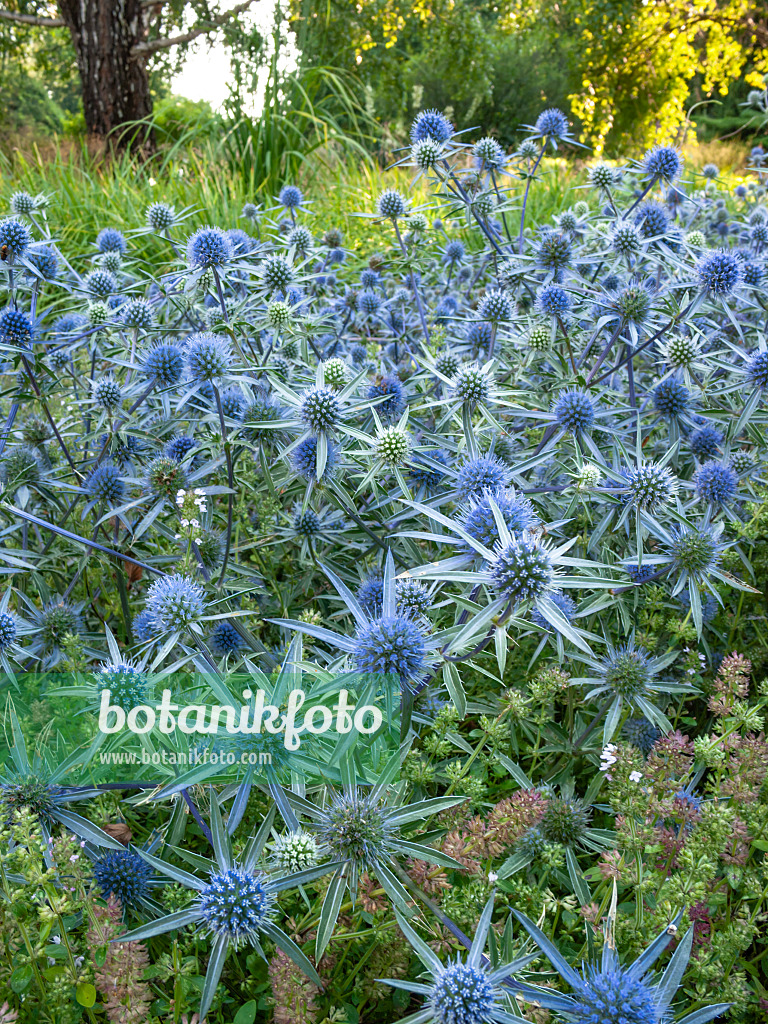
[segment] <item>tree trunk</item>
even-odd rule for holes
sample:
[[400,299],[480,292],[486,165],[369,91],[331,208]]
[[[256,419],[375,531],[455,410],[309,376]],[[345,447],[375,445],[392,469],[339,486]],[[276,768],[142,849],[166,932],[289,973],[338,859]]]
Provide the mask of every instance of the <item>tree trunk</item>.
[[61,16],[70,31],[78,61],[85,120],[88,134],[103,144],[108,143],[118,148],[133,147],[152,149],[152,131],[145,125],[131,131],[127,124],[150,117],[153,109],[144,57],[131,56],[131,50],[140,41],[143,25],[141,0],[59,0],[58,5]]

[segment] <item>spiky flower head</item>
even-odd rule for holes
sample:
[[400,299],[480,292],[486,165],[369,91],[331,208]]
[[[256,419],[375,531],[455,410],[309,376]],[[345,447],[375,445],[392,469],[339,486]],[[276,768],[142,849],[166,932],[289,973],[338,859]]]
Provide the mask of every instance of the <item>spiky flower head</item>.
[[555,575],[551,556],[544,544],[528,531],[513,535],[508,543],[499,542],[494,551],[494,557],[488,566],[488,580],[493,589],[501,596],[509,600],[514,607],[528,601],[534,601],[545,594],[551,587]]
[[336,390],[340,390],[346,385],[349,375],[349,368],[342,358],[331,358],[324,362],[323,367],[323,380],[326,387]]
[[300,410],[300,415],[303,422],[316,433],[332,430],[339,421],[341,409],[338,399],[332,389],[322,386],[315,385],[307,389],[301,397]]
[[54,281],[58,273],[58,256],[53,246],[37,243],[29,247],[27,254],[27,259],[35,268],[44,280],[50,281]]
[[546,841],[564,846],[573,846],[578,844],[583,840],[590,821],[590,812],[581,800],[573,798],[568,799],[561,797],[550,797],[547,802],[546,810],[539,823],[539,827]]
[[551,347],[552,339],[552,332],[550,327],[545,324],[536,324],[531,327],[528,336],[528,346],[535,351],[546,351]]
[[190,270],[200,270],[214,267],[218,268],[224,266],[231,261],[233,254],[232,245],[226,233],[217,227],[200,227],[187,241],[187,262]]
[[676,148],[668,146],[656,146],[647,152],[643,159],[643,168],[647,177],[654,181],[672,182],[678,178],[682,169],[682,162],[680,154]]
[[754,387],[764,389],[768,388],[768,351],[762,350],[758,350],[751,355],[745,367],[745,374],[750,384]]
[[458,957],[455,962],[450,962],[435,973],[429,992],[428,1004],[433,1020],[438,1024],[483,1024],[494,1019],[493,1012],[499,1007],[500,991],[487,972],[479,967],[464,963]]
[[622,289],[611,302],[610,307],[618,313],[622,323],[641,325],[646,322],[650,314],[652,302],[650,292],[643,284],[634,284]]
[[395,373],[390,374],[377,376],[367,390],[366,397],[371,400],[386,396],[384,401],[378,402],[375,407],[378,413],[389,419],[398,418],[407,406],[405,391],[402,383]]
[[36,817],[49,823],[55,807],[56,788],[34,774],[30,773],[15,781],[0,788],[0,812],[5,811],[2,817],[7,819],[16,811],[21,811],[23,807],[29,808]]
[[691,450],[698,460],[703,462],[716,457],[720,452],[720,447],[725,439],[722,432],[712,425],[706,425],[699,428],[692,433],[689,441]]
[[673,369],[690,369],[699,355],[701,347],[700,342],[693,337],[677,334],[670,337],[662,347],[662,352],[666,360]]
[[29,316],[24,311],[8,306],[0,314],[0,340],[1,344],[22,348],[30,348],[35,336],[35,327]]
[[645,693],[653,675],[648,653],[642,648],[631,642],[616,649],[611,649],[603,664],[602,674],[603,682],[613,694],[631,701]]
[[467,363],[458,368],[452,382],[451,390],[454,397],[472,407],[481,402],[487,402],[491,395],[492,379],[490,373],[486,372],[476,363]]
[[498,141],[490,137],[484,137],[475,143],[472,150],[477,166],[481,169],[492,171],[499,171],[504,169],[507,159],[506,153]]
[[157,232],[162,232],[167,230],[175,224],[176,216],[176,212],[172,205],[162,202],[154,202],[147,207],[146,215],[146,219],[148,226]]
[[123,258],[119,252],[113,251],[102,254],[98,259],[98,264],[104,270],[116,275],[122,270]]
[[537,294],[536,305],[539,312],[543,315],[554,317],[566,315],[571,308],[571,299],[567,292],[558,285],[553,284],[542,287]]
[[621,222],[614,228],[610,243],[613,250],[622,256],[626,257],[635,255],[642,249],[642,242],[640,233],[637,227],[633,224]]
[[180,382],[184,368],[184,353],[179,347],[171,343],[162,343],[154,346],[145,352],[141,360],[141,367],[143,375],[148,379],[155,379],[162,387],[170,387]]
[[280,204],[287,210],[293,210],[298,208],[303,204],[304,198],[303,194],[299,188],[294,185],[286,185],[281,188],[278,199]]
[[40,481],[42,477],[41,464],[37,454],[30,448],[25,446],[18,446],[8,452],[0,465],[0,475],[5,486],[13,491],[22,486],[34,485]]
[[725,296],[731,293],[738,283],[741,277],[741,266],[736,256],[725,250],[707,252],[702,256],[696,267],[700,288],[716,296]]
[[194,334],[187,341],[187,360],[190,377],[196,382],[210,382],[219,380],[227,374],[232,364],[233,355],[230,342],[224,336],[212,334]]
[[696,494],[699,499],[717,505],[727,504],[735,496],[738,486],[738,479],[731,466],[717,461],[710,461],[699,467],[694,476],[694,481]]
[[730,462],[731,468],[740,476],[747,474],[755,468],[756,462],[755,456],[751,451],[745,450],[738,450],[731,453]]
[[712,163],[706,163],[702,169],[701,173],[704,178],[710,181],[714,180],[719,177],[720,171],[718,166]]
[[669,227],[669,219],[667,211],[662,204],[654,202],[645,202],[639,208],[635,217],[635,221],[639,228],[642,236],[647,239],[655,238],[665,235]]
[[538,135],[543,137],[557,140],[567,138],[570,133],[570,127],[567,117],[563,112],[556,108],[551,108],[544,111],[539,115],[535,124],[535,129]]
[[572,254],[572,246],[568,236],[560,232],[548,231],[541,240],[536,255],[536,261],[538,265],[551,272],[558,272],[570,265]]
[[589,182],[592,187],[606,192],[615,186],[616,182],[614,169],[608,164],[601,163],[590,168],[588,174]]
[[472,538],[487,547],[492,549],[500,538],[493,507],[494,503],[511,534],[532,530],[539,522],[538,515],[529,499],[517,496],[513,490],[499,489],[470,497],[469,502],[460,515],[461,526]]
[[516,155],[523,160],[534,160],[538,155],[538,147],[534,139],[528,138],[521,142],[517,150]]
[[439,352],[435,359],[435,369],[444,376],[449,378],[453,378],[459,369],[460,364],[458,356],[448,350],[444,350]]
[[97,247],[100,253],[113,252],[125,253],[127,249],[127,243],[124,235],[119,230],[112,228],[104,228],[98,234],[96,241]]
[[746,261],[742,267],[742,280],[743,284],[749,287],[757,287],[761,283],[763,276],[763,268],[758,264],[752,261]]
[[311,232],[305,225],[298,225],[291,230],[286,239],[286,244],[301,254],[306,254],[311,248],[313,244],[313,237]]
[[200,619],[204,613],[203,588],[193,580],[181,574],[174,574],[154,582],[147,591],[146,606],[164,631],[180,630]]
[[292,525],[296,534],[307,539],[312,539],[317,537],[321,533],[322,527],[320,518],[316,512],[311,508],[303,509],[299,508],[294,515]]
[[357,308],[360,313],[367,317],[374,317],[382,303],[382,297],[378,292],[368,289],[364,289],[357,293]]
[[656,1024],[660,1021],[654,990],[640,977],[617,965],[606,969],[590,968],[587,978],[580,988],[573,1012],[576,1019],[584,1024],[625,1024]]
[[117,281],[114,275],[109,271],[102,269],[97,269],[87,275],[84,283],[89,295],[94,299],[100,300],[104,300],[116,292],[118,287]]
[[623,499],[633,506],[652,513],[670,503],[678,491],[679,484],[668,467],[658,465],[652,462],[648,462],[623,470],[622,474],[626,481],[627,493]]
[[553,407],[553,412],[559,426],[573,433],[579,433],[587,430],[593,425],[595,417],[595,408],[591,398],[586,394],[580,391],[565,391],[558,396]]
[[423,673],[426,667],[426,639],[423,629],[412,617],[402,614],[391,616],[382,616],[359,628],[354,640],[353,661],[361,673],[397,676],[403,684],[417,680]]
[[654,406],[661,415],[670,420],[675,420],[686,413],[691,403],[691,391],[676,378],[669,378],[662,381],[654,388],[653,395]]
[[657,726],[650,722],[645,717],[629,718],[623,725],[622,733],[629,743],[635,746],[647,755],[661,735],[660,731]]
[[438,143],[444,144],[452,137],[454,129],[450,121],[445,115],[434,109],[420,111],[412,123],[410,131],[410,139],[413,144],[429,138]]
[[669,546],[669,551],[673,558],[673,565],[678,570],[687,573],[696,579],[704,578],[720,561],[720,548],[715,537],[710,529],[697,529],[690,527],[678,527],[672,531],[672,542]]
[[137,853],[129,849],[117,851],[111,850],[94,862],[93,869],[94,878],[105,899],[112,893],[122,906],[138,906],[149,891],[150,865]]
[[319,855],[317,841],[313,834],[299,830],[276,838],[271,847],[272,859],[279,870],[289,873],[300,871],[313,866],[317,863]]
[[494,289],[487,292],[478,305],[478,318],[483,321],[494,323],[504,322],[510,320],[512,316],[512,302],[508,293],[502,289]]
[[18,631],[16,617],[11,613],[5,611],[0,613],[0,651],[5,651],[16,642]]
[[273,291],[284,291],[290,285],[294,278],[293,267],[286,257],[277,252],[266,257],[261,266],[261,276],[265,287]]
[[186,485],[186,472],[177,459],[170,455],[166,454],[155,459],[147,467],[147,488],[151,494],[164,497],[170,501],[174,500],[177,492]]
[[199,898],[199,908],[204,922],[213,935],[225,938],[234,944],[254,940],[270,921],[275,909],[275,897],[269,890],[267,876],[260,872],[253,872],[237,866],[211,872],[210,881],[201,892]]
[[[306,479],[313,482],[317,482],[317,437],[306,437],[293,450],[291,457],[291,463],[294,470]],[[332,440],[328,439],[327,444],[326,464],[322,475],[322,479],[330,478],[334,474],[339,456],[339,448]]]
[[318,839],[330,852],[332,859],[351,862],[361,867],[372,866],[388,859],[390,851],[390,843],[397,833],[397,827],[389,821],[386,806],[380,798],[354,790],[353,792],[336,794],[318,822],[317,831]]
[[582,488],[591,488],[599,486],[603,478],[602,470],[596,465],[592,463],[583,463],[582,467],[575,475],[575,482],[577,487]]
[[36,210],[37,203],[34,197],[30,194],[24,191],[17,191],[12,194],[9,205],[12,213],[18,216],[28,216]]
[[120,313],[120,317],[124,325],[129,328],[148,330],[152,328],[154,321],[154,312],[150,303],[144,299],[138,298],[128,300],[122,308]]
[[377,211],[379,216],[386,219],[390,219],[394,221],[406,215],[406,201],[400,192],[395,189],[385,189],[380,194],[377,201]]
[[407,578],[396,581],[396,602],[398,610],[407,616],[415,617],[420,616],[426,616],[432,606],[433,599],[426,585],[418,580]]
[[425,138],[412,145],[411,156],[414,163],[420,170],[427,170],[433,167],[439,160],[443,152],[443,145],[440,143],[430,138]]
[[104,463],[92,471],[85,483],[85,490],[92,499],[110,505],[115,504],[123,497],[125,486],[117,467],[108,463]]
[[11,266],[24,257],[28,248],[32,243],[32,236],[28,226],[16,217],[0,219],[0,259]]
[[243,641],[240,635],[232,624],[225,620],[218,622],[211,636],[211,648],[214,654],[221,656],[237,652],[243,646]]
[[145,702],[150,681],[142,670],[127,662],[122,662],[118,664],[104,664],[94,675],[94,682],[99,692],[110,691],[110,703],[128,711]]
[[386,464],[391,467],[401,466],[407,459],[410,453],[410,439],[408,433],[396,426],[389,426],[380,430],[376,437],[375,446],[377,456]]
[[109,324],[112,319],[112,312],[105,302],[98,301],[89,303],[87,310],[87,322],[91,327],[102,328]]
[[82,619],[76,607],[68,601],[62,598],[56,597],[45,603],[40,611],[35,615],[35,624],[40,632],[43,645],[46,650],[51,650],[59,645],[67,634],[79,634],[82,627]]
[[685,240],[688,246],[695,249],[703,249],[706,245],[706,238],[703,232],[699,230],[694,230],[685,235]]
[[291,307],[286,303],[282,301],[274,301],[269,304],[267,308],[267,319],[270,325],[274,329],[279,329],[283,328],[289,324],[293,317]]
[[[416,486],[424,486],[429,489],[436,489],[442,482],[445,475],[441,468],[428,464],[423,456],[416,453],[409,464],[409,476]],[[439,466],[448,466],[448,455],[442,448],[424,453],[431,463],[438,463]]]
[[112,376],[107,376],[93,382],[92,387],[92,395],[95,402],[104,409],[112,410],[120,406],[122,399],[122,390],[118,382]]
[[[552,590],[548,596],[558,609],[566,621],[570,622],[577,611],[577,606],[575,601],[567,594],[560,590]],[[553,627],[544,617],[538,609],[534,608],[531,613],[530,619],[537,625],[551,630]]]

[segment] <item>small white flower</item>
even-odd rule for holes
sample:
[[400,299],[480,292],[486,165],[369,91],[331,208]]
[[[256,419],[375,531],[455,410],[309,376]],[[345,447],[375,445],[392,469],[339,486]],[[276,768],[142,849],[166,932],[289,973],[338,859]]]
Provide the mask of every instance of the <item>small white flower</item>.
[[488,876],[488,880],[491,884],[495,883],[498,879],[499,875],[495,872],[489,872]]
[[636,770],[631,772],[629,776],[629,780],[634,783],[637,783],[643,778],[643,774]]

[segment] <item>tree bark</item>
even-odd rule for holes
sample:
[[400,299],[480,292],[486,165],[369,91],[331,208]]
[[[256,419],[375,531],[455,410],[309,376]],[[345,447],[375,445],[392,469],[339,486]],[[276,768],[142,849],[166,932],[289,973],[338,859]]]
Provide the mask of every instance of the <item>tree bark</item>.
[[86,126],[89,135],[101,143],[107,143],[119,148],[133,147],[151,150],[153,146],[151,129],[145,125],[132,129],[130,123],[149,118],[153,112],[145,57],[131,53],[133,49],[143,39],[142,0],[59,0],[58,7],[62,18],[70,32],[77,56]]

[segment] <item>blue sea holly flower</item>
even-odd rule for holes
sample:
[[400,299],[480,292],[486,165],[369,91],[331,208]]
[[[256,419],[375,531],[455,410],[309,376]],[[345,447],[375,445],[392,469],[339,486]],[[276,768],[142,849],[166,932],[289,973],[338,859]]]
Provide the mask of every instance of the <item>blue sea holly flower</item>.
[[399,191],[394,189],[386,189],[381,192],[377,201],[377,211],[379,216],[385,219],[390,219],[394,221],[405,216],[407,207],[405,199]]
[[646,153],[642,161],[642,166],[647,177],[653,181],[661,181],[668,183],[675,181],[680,175],[682,168],[682,160],[678,150],[670,146],[656,146]]
[[141,371],[147,379],[155,379],[162,387],[172,387],[180,381],[184,370],[184,354],[181,348],[172,343],[160,343],[145,352],[141,359]]
[[492,967],[484,951],[489,936],[495,896],[491,896],[481,914],[473,940],[465,957],[459,955],[443,964],[437,955],[412,927],[399,911],[395,911],[398,925],[426,969],[426,977],[417,982],[404,979],[380,979],[386,984],[424,998],[423,1008],[408,1018],[413,1024],[516,1024],[525,1020],[515,1012],[519,1008],[513,994],[517,984],[513,976],[531,961],[532,956],[526,956]]
[[714,426],[706,425],[697,429],[690,435],[689,442],[692,451],[698,460],[702,462],[715,458],[719,455],[724,441],[724,434]]
[[27,260],[37,271],[42,278],[48,281],[54,281],[58,273],[58,255],[53,247],[41,243],[37,243],[30,247],[27,253]]
[[[475,540],[489,548],[493,548],[499,540],[499,532],[495,514],[500,513],[510,533],[520,533],[533,530],[539,523],[539,518],[530,500],[517,495],[513,490],[497,489],[483,493],[470,495],[468,504],[460,513],[459,522],[466,533]],[[474,556],[475,550],[467,543],[467,548]]]
[[192,579],[181,574],[175,574],[160,579],[151,585],[147,592],[146,607],[163,631],[180,630],[196,623],[204,614],[203,588]]
[[6,307],[0,314],[0,342],[5,345],[13,346],[19,348],[30,348],[35,338],[35,326],[30,318],[24,311],[11,307]]
[[232,244],[224,231],[216,227],[201,227],[189,239],[187,245],[187,263],[191,270],[223,267],[231,261],[233,256]]
[[456,480],[456,491],[460,501],[467,501],[473,496],[482,496],[483,492],[487,490],[495,491],[508,485],[511,474],[509,468],[493,456],[480,456],[469,460],[460,467]]
[[398,419],[405,409],[407,404],[405,388],[395,373],[377,376],[367,389],[366,396],[368,400],[385,399],[376,403],[374,407],[378,413],[389,419]]
[[453,126],[445,115],[436,110],[421,110],[411,125],[410,134],[410,139],[413,144],[429,139],[439,143],[446,143],[452,136],[454,131]]
[[578,391],[565,391],[558,396],[553,407],[553,412],[557,422],[560,427],[572,433],[577,434],[588,430],[593,425],[595,418],[595,407],[591,398],[585,393]]
[[119,230],[111,228],[104,228],[99,233],[96,240],[96,244],[100,253],[116,252],[122,255],[127,251],[127,243],[124,235]]
[[764,350],[758,350],[749,356],[745,369],[745,375],[748,381],[753,387],[765,390],[768,386],[768,351]]
[[213,334],[195,334],[188,339],[186,354],[190,377],[197,382],[209,382],[219,380],[227,374],[232,364],[233,356],[230,342],[222,336]]
[[0,219],[0,260],[12,266],[23,258],[32,242],[32,237],[29,227],[21,220],[16,217]]
[[738,476],[728,464],[712,460],[699,467],[694,476],[694,482],[696,495],[700,500],[708,502],[714,505],[724,505],[729,503],[736,494],[738,486]]
[[571,308],[571,299],[567,292],[561,287],[553,284],[542,287],[539,291],[536,298],[536,308],[543,315],[553,317],[561,317],[567,315]]
[[736,256],[725,250],[719,250],[705,253],[699,261],[696,268],[699,284],[702,290],[718,297],[723,297],[729,295],[739,283],[741,276],[741,266]]
[[90,498],[97,502],[101,502],[108,506],[116,505],[124,494],[125,486],[118,469],[109,463],[105,463],[93,470],[85,482],[85,489]]
[[683,385],[681,381],[674,378],[670,378],[661,382],[654,388],[653,395],[654,406],[661,415],[670,420],[676,420],[683,416],[689,409],[692,396],[690,390]]
[[353,659],[358,670],[367,675],[397,676],[402,684],[415,683],[424,675],[428,664],[427,655],[426,636],[420,625],[408,615],[396,614],[378,617],[359,629],[355,637]]
[[635,216],[635,222],[638,226],[643,237],[647,239],[656,238],[666,234],[669,227],[669,218],[666,210],[662,204],[654,202],[646,202],[640,206]]
[[280,190],[279,197],[279,202],[286,210],[294,210],[300,207],[303,203],[304,197],[299,188],[293,185],[286,185]]
[[538,135],[542,137],[556,140],[560,140],[568,138],[570,134],[570,126],[567,117],[563,112],[556,108],[551,108],[544,111],[539,115],[535,124],[535,130]]
[[[290,459],[293,470],[310,482],[318,482],[318,464],[317,460],[318,438],[314,436],[303,438],[291,453]],[[326,442],[326,457],[324,469],[320,475],[320,479],[325,480],[331,478],[335,473],[339,459],[339,446],[329,438]]]
[[494,556],[488,567],[488,579],[493,590],[502,597],[508,600],[514,609],[524,602],[533,601],[545,594],[552,586],[554,578],[554,568],[547,546],[529,532],[513,536],[506,542],[500,538],[494,550]]
[[[682,913],[628,966],[623,966],[612,942],[604,942],[599,966],[588,966],[580,973],[571,967],[555,946],[529,918],[517,910],[512,910],[515,916],[572,991],[569,995],[551,989],[516,981],[515,988],[525,1000],[563,1015],[563,1019],[581,1024],[662,1024],[671,1018],[670,1009],[691,954],[694,928],[690,927],[678,944],[665,970],[659,979],[649,976],[649,972],[676,934]],[[703,1024],[725,1013],[731,1007],[727,1002],[698,1008],[676,1019],[677,1024]]]
[[105,900],[111,893],[123,906],[138,907],[150,892],[149,882],[151,875],[151,867],[139,854],[129,849],[119,851],[111,851],[96,860],[93,865],[93,876]]
[[223,620],[216,625],[211,637],[211,648],[214,653],[219,656],[237,653],[243,645],[243,641],[240,635],[232,624],[225,620]]

